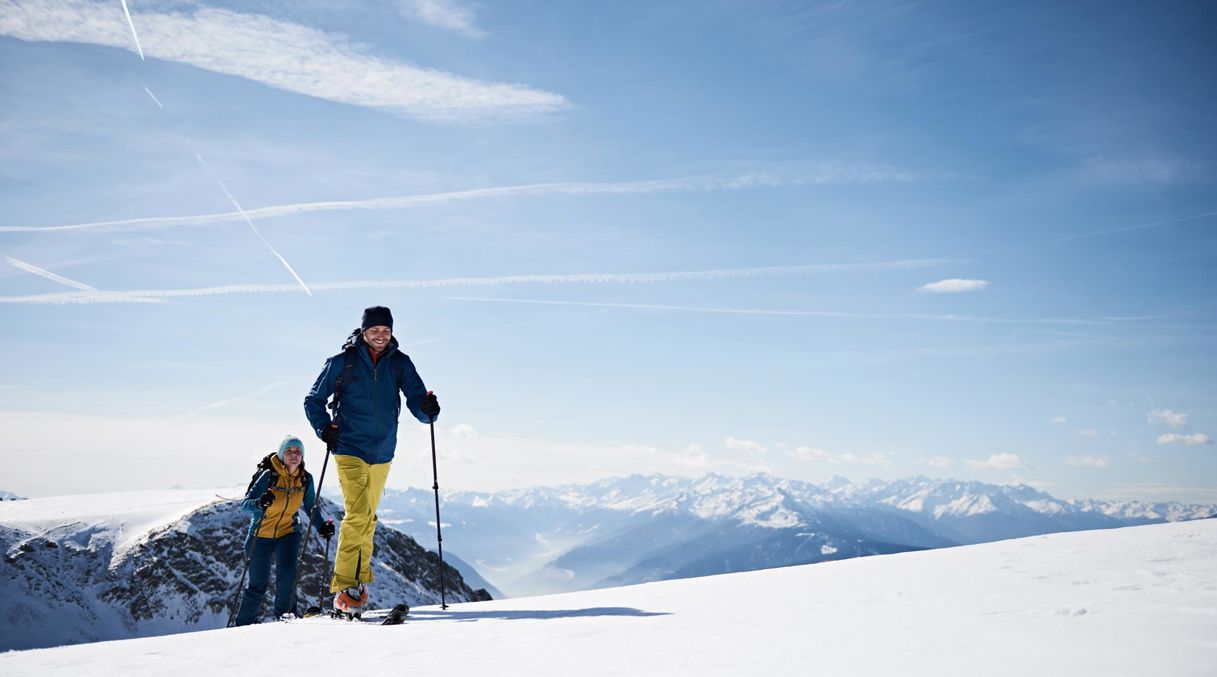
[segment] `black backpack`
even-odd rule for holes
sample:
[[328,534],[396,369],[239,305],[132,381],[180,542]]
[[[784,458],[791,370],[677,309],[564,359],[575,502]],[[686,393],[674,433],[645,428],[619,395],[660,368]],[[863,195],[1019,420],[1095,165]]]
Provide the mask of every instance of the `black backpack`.
[[247,496],[263,472],[271,472],[269,487],[274,487],[278,482],[279,476],[278,472],[274,469],[272,462],[272,458],[276,456],[275,452],[266,456],[259,462],[255,471],[252,476],[246,490]]

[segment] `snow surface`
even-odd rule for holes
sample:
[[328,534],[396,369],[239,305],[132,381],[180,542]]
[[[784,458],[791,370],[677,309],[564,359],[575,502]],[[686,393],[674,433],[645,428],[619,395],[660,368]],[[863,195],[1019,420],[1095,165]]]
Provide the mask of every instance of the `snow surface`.
[[549,596],[415,609],[403,626],[383,627],[321,619],[1,654],[0,673],[7,676],[77,674],[123,676],[173,674],[178,677],[228,675],[241,666],[283,674],[312,674],[349,646],[366,673],[401,672],[425,675],[897,675],[1217,675],[1217,519],[1107,530],[1056,534],[970,546]]

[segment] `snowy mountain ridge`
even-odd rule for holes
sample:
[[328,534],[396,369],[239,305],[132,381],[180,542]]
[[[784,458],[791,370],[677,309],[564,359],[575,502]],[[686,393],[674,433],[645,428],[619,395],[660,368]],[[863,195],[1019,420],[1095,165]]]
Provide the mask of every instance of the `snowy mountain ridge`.
[[802,506],[851,508],[886,505],[908,512],[938,517],[971,516],[1022,508],[1044,515],[1096,514],[1123,519],[1170,521],[1201,518],[1217,514],[1217,506],[1197,504],[1122,502],[1087,500],[1065,501],[1026,485],[995,485],[978,482],[918,477],[892,481],[872,480],[858,484],[836,477],[821,485],[781,478],[763,473],[740,478],[711,474],[695,479],[658,475],[611,478],[589,484],[531,488],[494,493],[474,492],[447,492],[443,500],[487,509],[502,506],[517,508],[559,507],[570,510],[601,509],[638,513],[688,512],[704,519],[732,519],[762,527],[784,528],[797,519],[798,512],[787,503],[792,500]]
[[[839,476],[819,485],[761,474],[738,478],[712,474],[696,478],[644,475],[604,479],[590,484],[532,488],[493,493],[456,491],[443,494],[445,539],[474,565],[484,577],[509,594],[538,594],[815,562],[860,556],[983,542],[1048,533],[1202,518],[1217,514],[1215,506],[1062,500],[1025,485],[1008,486],[921,477],[855,483]],[[421,490],[387,491],[381,511],[391,521],[433,523],[433,496]]]
[[[242,546],[249,520],[237,502],[217,498],[211,491],[170,490],[56,497],[0,503],[0,548],[5,562],[0,574],[0,650],[157,635],[224,626],[244,565]],[[439,600],[439,560],[401,532],[385,525],[376,532],[377,579],[371,593],[373,603],[428,603]],[[301,566],[300,589],[302,607],[313,603],[322,592],[324,543],[315,534]],[[445,566],[449,600],[487,599],[486,593],[470,589],[455,568]],[[322,513],[339,518],[341,510],[323,498]]]

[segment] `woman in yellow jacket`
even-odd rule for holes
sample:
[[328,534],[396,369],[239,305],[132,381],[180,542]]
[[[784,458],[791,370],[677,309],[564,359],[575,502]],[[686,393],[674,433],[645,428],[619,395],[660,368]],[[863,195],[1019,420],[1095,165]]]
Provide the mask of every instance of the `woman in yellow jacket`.
[[[304,468],[302,442],[294,436],[288,436],[281,442],[278,452],[268,457],[270,467],[257,477],[247,492],[242,508],[253,516],[244,549],[249,559],[249,584],[244,590],[235,625],[247,625],[255,622],[269,582],[271,559],[275,560],[275,587],[274,612],[276,619],[288,613],[296,615],[293,602],[293,594],[301,538],[297,514],[300,509],[310,512],[316,499],[313,477]],[[334,533],[333,522],[313,521],[319,536],[329,539]]]

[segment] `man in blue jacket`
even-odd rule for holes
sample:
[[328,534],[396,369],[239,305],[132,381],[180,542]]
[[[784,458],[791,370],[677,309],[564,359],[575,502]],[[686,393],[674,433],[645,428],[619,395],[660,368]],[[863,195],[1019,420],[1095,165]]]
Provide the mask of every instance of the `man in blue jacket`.
[[[440,410],[436,395],[427,391],[410,358],[398,349],[398,342],[392,335],[393,319],[389,308],[377,306],[364,310],[361,327],[350,335],[341,353],[329,358],[304,401],[305,412],[315,432],[334,454],[346,512],[341,524],[330,592],[336,593],[334,608],[350,612],[367,603],[367,584],[373,581],[371,562],[377,509],[395,451],[402,393],[411,414],[424,425],[435,422]],[[332,395],[334,416],[325,410]]]

